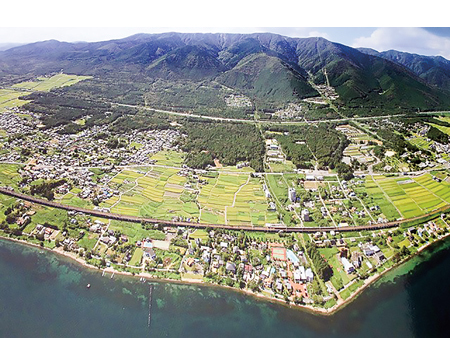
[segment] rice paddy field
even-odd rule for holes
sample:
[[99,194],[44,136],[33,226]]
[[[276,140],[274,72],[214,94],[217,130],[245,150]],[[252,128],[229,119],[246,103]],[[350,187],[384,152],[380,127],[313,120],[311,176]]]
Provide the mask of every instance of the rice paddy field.
[[18,174],[18,170],[21,166],[20,165],[12,164],[0,164],[0,185],[3,186],[7,186],[17,188],[17,184],[21,181],[21,177],[19,173]]
[[171,151],[164,150],[157,153],[150,158],[153,160],[155,160],[157,165],[172,166],[177,167],[181,167],[184,161],[184,158],[185,154],[181,152]]
[[14,85],[7,89],[0,89],[0,112],[10,108],[22,106],[31,101],[18,99],[19,97],[24,96],[32,92],[39,91],[49,91],[52,89],[72,85],[78,82],[91,78],[90,76],[82,76],[62,74],[58,74],[51,77],[40,77],[35,81],[21,82]]
[[[394,218],[396,212],[405,218],[409,218],[419,216],[444,206],[450,202],[450,184],[446,182],[436,182],[429,173],[416,177],[387,177],[380,175],[366,178],[366,185],[367,193],[380,202],[379,206],[387,218]],[[390,205],[394,206],[395,210]]]
[[242,224],[263,226],[267,223],[273,223],[276,219],[276,213],[267,211],[267,202],[262,189],[262,185],[258,178],[251,178],[250,175],[220,173],[216,178],[207,178],[208,184],[202,187],[198,197],[198,204],[202,207],[202,211],[200,220],[204,222],[221,223],[233,225]]
[[430,144],[432,144],[432,141],[426,141],[428,140],[424,137],[415,134],[414,137],[409,138],[408,141],[412,144],[422,149],[429,150]]
[[197,180],[179,175],[179,169],[155,167],[146,172],[129,170],[124,170],[115,176],[109,183],[111,187],[120,191],[121,195],[115,195],[100,205],[110,208],[111,212],[139,216],[170,220],[177,216],[185,220],[189,219],[194,222],[227,224],[234,225],[242,224],[263,226],[267,223],[274,223],[277,218],[276,212],[268,212],[268,203],[264,195],[259,178],[252,178],[249,174],[219,173],[213,176],[200,176],[199,180],[207,184],[200,184]]
[[[430,125],[438,129],[444,133],[448,135],[450,135],[450,127],[447,127],[431,123],[427,123]],[[444,117],[439,117],[438,119],[442,121],[450,123],[450,117],[446,116]]]
[[31,101],[22,100],[19,100],[18,98],[27,94],[21,91],[18,91],[6,89],[0,89],[0,111],[2,111],[8,108],[19,107],[29,102]]
[[32,91],[49,91],[52,89],[60,87],[69,86],[77,83],[84,80],[91,78],[90,76],[82,76],[63,74],[58,74],[51,77],[40,77],[35,81],[24,82],[13,85],[12,88],[22,89],[26,89]]

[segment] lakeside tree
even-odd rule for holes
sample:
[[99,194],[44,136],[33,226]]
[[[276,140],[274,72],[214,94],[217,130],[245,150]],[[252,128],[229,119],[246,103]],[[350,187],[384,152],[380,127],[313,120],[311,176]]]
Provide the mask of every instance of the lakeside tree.
[[316,272],[319,276],[319,277],[325,281],[326,281],[330,280],[333,275],[333,270],[321,255],[317,248],[315,244],[311,242],[309,242],[306,247],[307,251],[308,254],[314,265]]

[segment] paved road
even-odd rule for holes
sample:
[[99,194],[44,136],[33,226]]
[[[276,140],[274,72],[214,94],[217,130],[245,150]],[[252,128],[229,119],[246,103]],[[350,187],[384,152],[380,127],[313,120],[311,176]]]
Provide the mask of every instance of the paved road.
[[362,120],[379,119],[397,117],[405,115],[406,114],[386,115],[380,116],[358,117],[352,117],[336,119],[324,120],[313,120],[291,121],[277,121],[246,119],[224,118],[205,115],[200,115],[187,112],[178,112],[167,110],[158,109],[150,107],[138,105],[134,105],[124,104],[112,102],[107,102],[113,105],[132,108],[142,109],[173,115],[188,117],[193,117],[203,119],[222,121],[230,122],[251,123],[276,124],[315,124],[325,122],[332,122],[353,121]]

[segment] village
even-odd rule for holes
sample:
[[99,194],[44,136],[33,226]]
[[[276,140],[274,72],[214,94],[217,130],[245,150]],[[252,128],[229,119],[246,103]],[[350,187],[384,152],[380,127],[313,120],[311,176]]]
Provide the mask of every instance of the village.
[[[277,140],[269,134],[265,141],[265,162],[272,172],[256,173],[249,168],[249,162],[238,162],[231,172],[221,171],[221,166],[208,166],[206,170],[191,169],[182,163],[177,140],[185,136],[175,129],[136,131],[112,134],[106,126],[92,126],[76,134],[63,133],[61,127],[47,128],[40,122],[39,115],[15,110],[0,116],[3,146],[0,159],[5,165],[17,165],[17,187],[27,193],[42,195],[48,181],[53,183],[50,196],[60,203],[125,214],[140,215],[145,206],[160,207],[159,219],[197,223],[202,215],[214,221],[225,215],[224,222],[229,222],[240,191],[247,185],[252,193],[244,193],[240,203],[248,204],[248,199],[259,201],[262,209],[257,211],[263,226],[334,227],[332,231],[318,231],[314,233],[254,232],[192,227],[169,227],[144,222],[137,224],[88,216],[82,212],[62,211],[50,217],[44,215],[52,209],[40,209],[28,202],[17,201],[6,209],[4,228],[42,246],[72,254],[101,269],[113,269],[143,276],[230,286],[291,303],[329,308],[341,303],[364,285],[366,280],[388,269],[407,256],[448,233],[447,215],[444,211],[440,216],[417,226],[369,231],[339,232],[340,227],[380,224],[433,212],[449,201],[444,185],[448,178],[444,160],[449,149],[433,140],[427,148],[434,153],[406,153],[405,162],[412,156],[426,156],[422,172],[402,172],[391,175],[380,169],[376,175],[370,170],[355,171],[352,179],[344,180],[334,172],[308,169],[302,170],[293,167]],[[335,128],[347,137],[354,148],[345,149],[343,161],[352,164],[387,166],[376,158],[374,148],[384,144],[371,134],[369,126],[340,125]],[[423,125],[408,126],[412,135],[425,136],[429,128]],[[217,186],[227,187],[222,193],[224,202],[216,200],[212,191]],[[412,210],[410,201],[417,205]]]
[[[150,156],[164,149],[177,150],[177,145],[172,145],[182,135],[174,129],[158,130],[151,130],[144,132],[132,131],[125,134],[117,133],[113,135],[109,132],[107,125],[91,127],[76,134],[61,133],[62,127],[56,127],[47,129],[40,123],[38,114],[31,115],[27,118],[20,117],[16,112],[0,114],[0,130],[5,130],[8,152],[4,146],[0,161],[5,162],[20,162],[25,159],[28,165],[38,169],[42,168],[69,167],[102,167],[114,165],[120,166],[129,165],[143,165],[151,163]],[[26,111],[20,114],[31,114]]]
[[[29,226],[28,238],[42,245],[75,254],[101,269],[109,268],[145,275],[192,282],[206,282],[250,290],[265,296],[299,304],[330,307],[344,300],[370,277],[390,267],[401,259],[449,232],[448,215],[442,214],[437,220],[428,222],[420,226],[401,229],[344,233],[338,231],[318,232],[311,234],[282,234],[255,233],[214,229],[200,229],[181,227],[163,227],[157,224],[137,224],[132,227],[115,224],[111,221],[91,217],[78,212],[69,211],[63,228],[48,223]],[[19,202],[10,212],[20,210],[21,218],[35,217],[36,209],[29,202]],[[323,262],[332,269],[327,272],[321,271]]]

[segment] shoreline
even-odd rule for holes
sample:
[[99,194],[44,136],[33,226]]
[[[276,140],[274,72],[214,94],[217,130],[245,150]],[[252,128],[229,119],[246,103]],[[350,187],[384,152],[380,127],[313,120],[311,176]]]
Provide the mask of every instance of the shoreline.
[[211,283],[193,279],[185,280],[176,280],[167,278],[155,277],[148,272],[142,272],[134,274],[130,272],[117,270],[112,267],[106,267],[103,269],[88,263],[82,258],[71,252],[66,252],[62,249],[57,248],[53,249],[44,247],[24,240],[8,237],[0,235],[0,238],[8,241],[26,245],[51,252],[68,258],[86,268],[100,272],[101,271],[130,277],[145,278],[156,281],[190,285],[191,284],[204,285],[210,287],[215,287],[224,288],[231,291],[243,293],[261,300],[282,305],[291,308],[319,315],[330,316],[336,313],[340,310],[344,308],[352,302],[368,287],[378,280],[389,271],[400,266],[419,254],[430,246],[444,240],[450,236],[450,232],[435,241],[427,243],[421,247],[414,253],[409,256],[404,258],[390,267],[378,274],[365,279],[363,285],[360,287],[346,299],[340,302],[338,299],[336,305],[327,309],[304,304],[298,305],[291,302],[289,304],[283,299],[272,297],[268,297],[260,293],[256,293],[250,290],[244,289],[238,289],[233,287]]

